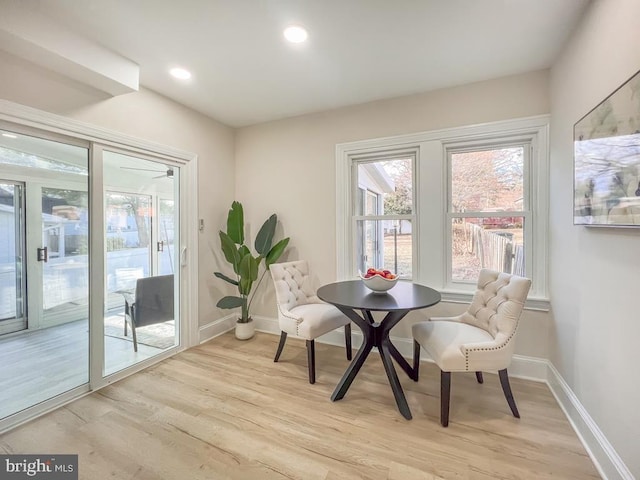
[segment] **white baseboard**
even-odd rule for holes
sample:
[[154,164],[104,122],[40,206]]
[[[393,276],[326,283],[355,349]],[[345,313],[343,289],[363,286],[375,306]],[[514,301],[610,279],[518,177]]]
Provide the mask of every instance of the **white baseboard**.
[[606,480],[635,480],[634,476],[619,456],[613,447],[571,389],[551,362],[547,362],[548,366],[547,384],[588,453],[601,476]]
[[[509,370],[509,376],[529,380],[546,383],[581,441],[601,476],[606,480],[636,480],[633,475],[606,438],[602,432],[556,369],[547,359],[518,355],[514,355]],[[280,331],[277,319],[266,317],[253,317],[258,331],[279,335]],[[409,359],[413,357],[413,339],[401,337],[392,337],[393,342],[403,356]],[[344,334],[342,329],[337,329],[317,339],[318,342],[339,346],[344,346]],[[362,342],[362,335],[357,328],[352,331],[353,347],[358,348]],[[431,361],[427,357],[421,361]]]
[[237,316],[235,313],[226,316],[202,326],[199,327],[199,343],[201,344],[229,331],[234,328]]

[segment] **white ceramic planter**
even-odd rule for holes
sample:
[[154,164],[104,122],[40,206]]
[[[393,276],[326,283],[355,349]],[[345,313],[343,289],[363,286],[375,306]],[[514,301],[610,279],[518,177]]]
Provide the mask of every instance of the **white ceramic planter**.
[[255,333],[255,326],[253,320],[251,320],[247,323],[242,323],[236,322],[235,333],[236,338],[240,340],[247,340],[253,337]]

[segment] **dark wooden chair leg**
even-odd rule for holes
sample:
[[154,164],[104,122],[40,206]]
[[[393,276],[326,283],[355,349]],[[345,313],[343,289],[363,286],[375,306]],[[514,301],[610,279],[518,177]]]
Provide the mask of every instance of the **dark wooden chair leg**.
[[287,332],[281,331],[281,334],[279,344],[275,355],[274,362],[278,362],[280,356],[284,347],[286,340],[287,336]]
[[447,372],[441,371],[441,423],[443,427],[447,427],[449,422],[450,389],[451,385],[451,372]]
[[[129,305],[129,318],[131,329],[134,348],[134,352],[138,351],[137,337],[136,332],[136,314],[135,305]],[[127,322],[125,318],[125,329]]]
[[307,340],[306,342],[308,359],[309,381],[310,385],[315,383],[315,344],[314,340]]
[[126,337],[128,333],[128,319],[130,315],[130,313],[129,304],[125,296],[125,308],[123,317],[124,319],[124,336]]
[[138,352],[138,348],[137,339],[135,326],[132,324],[131,328],[133,340],[134,348],[134,352]]
[[475,372],[476,378],[478,383],[483,384],[483,375],[481,371],[477,371]]
[[521,418],[517,408],[511,389],[508,377],[507,369],[503,369],[498,372],[499,374],[501,385],[505,396],[511,410],[515,418]]
[[421,346],[420,345],[416,340],[414,340],[414,344],[413,365],[413,380],[417,382],[419,378],[420,353]]
[[346,325],[345,325],[344,329],[345,335],[346,355],[348,360],[352,360],[352,342],[351,329],[351,325],[350,323]]

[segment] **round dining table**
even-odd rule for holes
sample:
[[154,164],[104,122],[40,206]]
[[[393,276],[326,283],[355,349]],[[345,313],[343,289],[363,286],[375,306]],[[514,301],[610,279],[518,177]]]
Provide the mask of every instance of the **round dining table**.
[[[377,293],[367,288],[361,280],[334,282],[321,287],[317,292],[317,296],[322,300],[335,306],[358,326],[362,330],[363,342],[331,396],[332,402],[342,399],[373,348],[377,347],[399,411],[407,419],[411,420],[412,416],[392,361],[393,358],[410,378],[417,381],[416,375],[413,369],[389,339],[390,330],[411,311],[432,306],[441,301],[441,294],[435,290],[422,285],[401,280],[392,288],[384,293]],[[381,322],[376,322],[371,312],[387,312]]]

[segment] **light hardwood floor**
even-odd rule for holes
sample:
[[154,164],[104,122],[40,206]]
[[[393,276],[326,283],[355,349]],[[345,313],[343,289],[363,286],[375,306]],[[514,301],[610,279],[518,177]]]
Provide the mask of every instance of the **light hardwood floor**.
[[[88,351],[89,333],[87,320],[80,320],[40,330],[24,332],[0,338],[0,419],[87,383],[89,379],[89,366]],[[109,374],[161,353],[162,349],[140,344],[138,352],[134,352],[132,342],[123,339],[105,336],[105,372]]]
[[485,375],[485,384],[477,384],[473,374],[453,374],[450,428],[442,428],[439,423],[439,375],[436,367],[424,362],[418,384],[400,375],[414,418],[409,422],[398,413],[378,355],[371,355],[343,400],[334,403],[328,398],[348,364],[342,348],[317,344],[317,384],[308,384],[304,342],[290,338],[278,363],[272,362],[278,337],[262,333],[244,343],[227,334],[191,349],[77,401],[0,437],[0,451],[10,453],[78,453],[81,479],[284,479],[378,479],[382,480],[445,479],[578,479],[599,478],[593,465],[545,384],[513,379],[512,386],[522,419],[513,418],[505,401],[496,375]]

